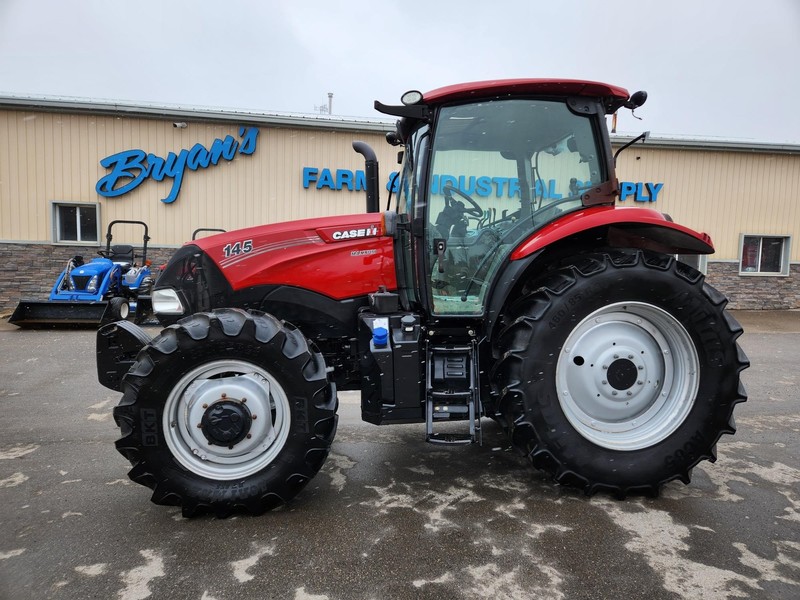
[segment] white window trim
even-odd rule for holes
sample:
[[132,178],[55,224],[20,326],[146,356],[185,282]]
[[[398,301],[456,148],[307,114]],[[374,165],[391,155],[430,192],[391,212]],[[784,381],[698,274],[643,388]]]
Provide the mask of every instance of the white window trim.
[[[738,270],[740,276],[749,277],[788,277],[790,273],[791,239],[791,235],[775,234],[740,233],[738,261]],[[781,268],[780,272],[758,272],[742,271],[743,246],[745,237],[753,237],[762,238],[767,237],[780,238],[784,239],[781,258]]]
[[[50,202],[51,208],[50,213],[52,221],[52,240],[54,244],[68,246],[101,246],[103,242],[103,236],[100,225],[101,225],[100,203],[84,202],[54,201]],[[95,208],[97,228],[97,241],[91,241],[59,240],[59,233],[60,227],[58,207],[62,206],[91,207]]]

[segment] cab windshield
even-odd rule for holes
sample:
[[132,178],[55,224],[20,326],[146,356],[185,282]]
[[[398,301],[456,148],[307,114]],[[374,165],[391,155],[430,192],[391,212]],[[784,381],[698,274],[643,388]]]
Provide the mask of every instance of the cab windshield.
[[485,296],[496,272],[516,245],[534,231],[564,214],[581,208],[581,195],[587,189],[603,181],[605,174],[592,119],[571,112],[564,101],[513,99],[447,106],[440,110],[432,144],[426,206],[429,289],[434,313],[442,315],[451,314],[474,315],[483,313]]

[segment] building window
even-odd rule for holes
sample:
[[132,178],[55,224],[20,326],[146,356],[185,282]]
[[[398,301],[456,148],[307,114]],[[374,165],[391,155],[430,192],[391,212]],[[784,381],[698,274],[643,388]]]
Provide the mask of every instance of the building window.
[[679,261],[688,265],[705,275],[707,274],[707,255],[700,255],[678,254],[674,257]]
[[789,275],[789,262],[790,238],[786,236],[743,235],[741,239],[740,262],[740,275]]
[[98,208],[96,204],[69,204],[53,203],[54,215],[54,230],[56,242],[72,242],[95,243],[99,241],[98,220]]

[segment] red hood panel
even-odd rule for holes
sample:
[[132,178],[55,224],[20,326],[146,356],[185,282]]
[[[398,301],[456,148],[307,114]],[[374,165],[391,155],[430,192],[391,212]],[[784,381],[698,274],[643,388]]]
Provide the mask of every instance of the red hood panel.
[[204,238],[190,242],[201,248],[220,268],[234,290],[261,285],[289,285],[311,290],[336,299],[352,298],[376,291],[381,284],[391,290],[396,288],[392,239],[383,236],[379,213],[369,213],[264,225],[233,231]]

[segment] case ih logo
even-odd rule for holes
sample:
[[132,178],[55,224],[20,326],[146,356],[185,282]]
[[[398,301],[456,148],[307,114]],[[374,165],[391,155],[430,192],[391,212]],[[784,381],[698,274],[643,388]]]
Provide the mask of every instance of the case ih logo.
[[335,231],[331,234],[331,238],[335,240],[340,240],[357,238],[368,237],[374,237],[378,235],[378,230],[376,226],[366,228],[341,231]]
[[316,232],[326,243],[351,240],[357,239],[377,237],[381,235],[381,226],[377,223],[360,223],[356,224],[334,227],[329,227],[317,229]]

